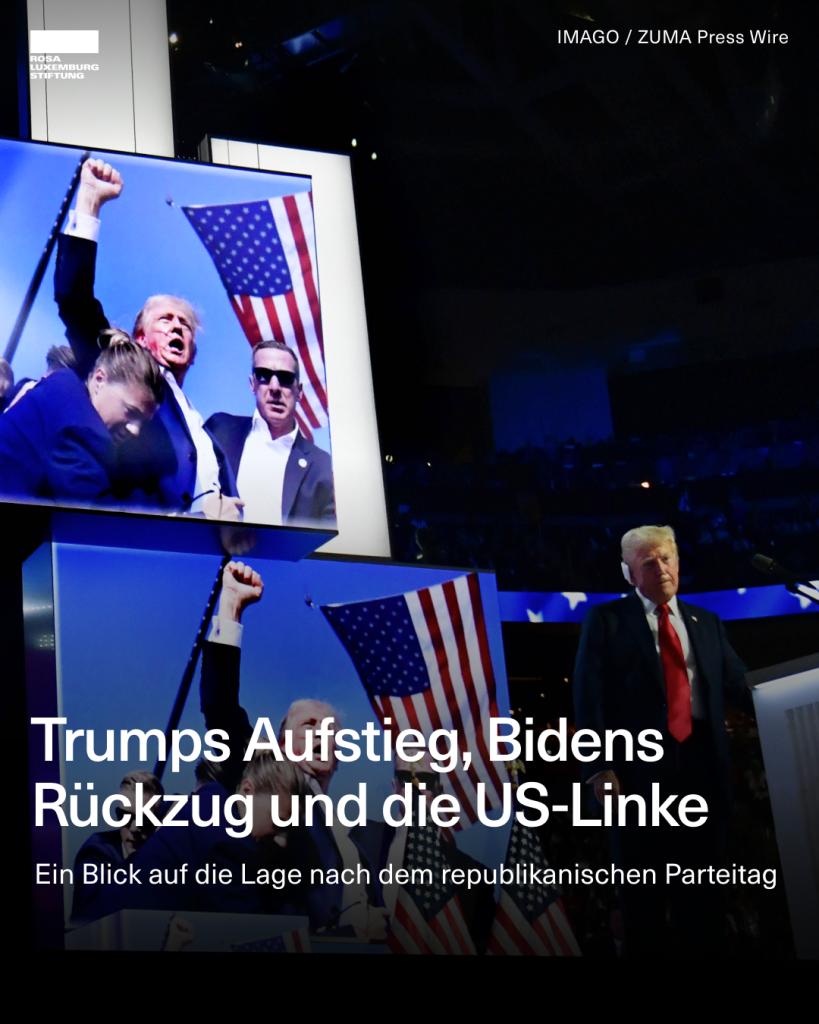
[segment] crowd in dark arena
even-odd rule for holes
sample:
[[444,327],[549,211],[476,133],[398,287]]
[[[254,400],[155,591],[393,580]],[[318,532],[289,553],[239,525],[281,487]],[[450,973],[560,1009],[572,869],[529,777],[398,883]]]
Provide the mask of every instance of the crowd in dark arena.
[[402,560],[495,569],[501,590],[619,592],[622,588],[618,556],[620,535],[630,526],[643,521],[672,522],[679,536],[684,585],[694,591],[747,586],[762,582],[749,563],[755,551],[774,557],[798,574],[815,571],[819,561],[819,417],[806,413],[798,418],[719,432],[682,431],[649,438],[631,437],[594,443],[573,440],[489,455],[479,461],[457,464],[445,459],[397,458],[385,463],[395,555]]

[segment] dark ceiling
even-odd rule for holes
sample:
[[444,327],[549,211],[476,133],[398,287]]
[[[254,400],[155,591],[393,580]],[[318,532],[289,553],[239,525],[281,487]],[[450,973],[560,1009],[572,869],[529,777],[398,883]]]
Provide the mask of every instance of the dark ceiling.
[[[670,277],[697,280],[721,292],[720,275],[729,269],[815,255],[819,230],[819,88],[811,18],[814,5],[794,0],[435,0],[242,1],[168,0],[169,28],[179,36],[171,51],[178,154],[192,156],[204,134],[339,151],[352,155],[378,417],[385,452],[413,445],[427,449],[454,429],[442,410],[459,408],[458,427],[490,444],[485,395],[456,402],[430,389],[450,328],[437,322],[427,299],[431,289],[507,290],[510,325],[518,321],[514,289],[583,289]],[[743,45],[639,45],[623,43],[629,29],[743,32]],[[618,30],[618,45],[558,45],[559,30]],[[475,312],[454,328],[478,346],[498,348]],[[750,28],[788,33],[787,45],[753,45]]]
[[[809,4],[768,0],[656,0],[640,3],[557,0],[439,0],[369,3],[362,0],[300,2],[169,0],[169,26],[179,36],[172,55],[178,151],[191,156],[204,133],[352,153],[354,160],[365,269],[373,287],[581,287],[809,255],[816,251],[819,166],[819,90]],[[622,43],[628,29],[743,31],[744,45],[639,45]],[[619,30],[619,45],[557,45],[558,29]],[[754,27],[789,33],[785,46],[752,45],[747,34]]]

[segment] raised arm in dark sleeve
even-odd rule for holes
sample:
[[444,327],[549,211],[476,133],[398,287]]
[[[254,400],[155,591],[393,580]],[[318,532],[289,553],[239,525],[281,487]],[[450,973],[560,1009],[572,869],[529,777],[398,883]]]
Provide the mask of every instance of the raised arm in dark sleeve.
[[241,779],[244,766],[243,756],[246,745],[253,731],[246,713],[239,703],[240,662],[241,650],[235,646],[206,642],[203,648],[203,658],[200,691],[200,706],[205,719],[207,729],[221,729],[227,732],[230,757],[220,765],[225,775],[225,787],[230,793],[234,792]]
[[[241,626],[230,625],[240,623],[244,609],[260,600],[263,590],[262,578],[250,567],[239,561],[229,561],[222,573],[222,587],[214,627],[219,629],[218,635],[229,642],[205,642],[203,650],[203,659],[200,689],[200,703],[208,729],[223,729],[229,734],[230,759],[220,763],[225,775],[224,786],[232,793],[240,781],[244,765],[244,749],[253,732],[246,713],[239,703]],[[234,634],[233,638],[226,631],[229,625]]]
[[77,360],[76,372],[84,380],[93,367],[99,352],[98,339],[100,332],[110,326],[101,305],[94,295],[94,286],[97,243],[84,238],[61,234],[59,238],[54,282],[55,298],[61,318],[66,328],[66,336]]

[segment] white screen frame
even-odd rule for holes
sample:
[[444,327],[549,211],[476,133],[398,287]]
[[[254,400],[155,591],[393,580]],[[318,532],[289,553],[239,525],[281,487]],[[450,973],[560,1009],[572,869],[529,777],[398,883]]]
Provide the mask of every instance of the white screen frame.
[[338,536],[318,550],[322,553],[390,558],[390,548],[386,503],[375,408],[350,159],[347,155],[294,149],[215,138],[209,139],[211,163],[310,176],[312,181],[322,325],[324,337]]

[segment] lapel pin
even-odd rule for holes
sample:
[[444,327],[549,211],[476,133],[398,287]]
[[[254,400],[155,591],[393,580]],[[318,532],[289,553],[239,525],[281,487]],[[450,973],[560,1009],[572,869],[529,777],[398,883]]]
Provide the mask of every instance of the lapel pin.
[[693,622],[698,622],[697,617],[692,615],[691,617]]
[[300,468],[306,468],[307,466],[307,460],[303,458],[298,459],[298,464]]

